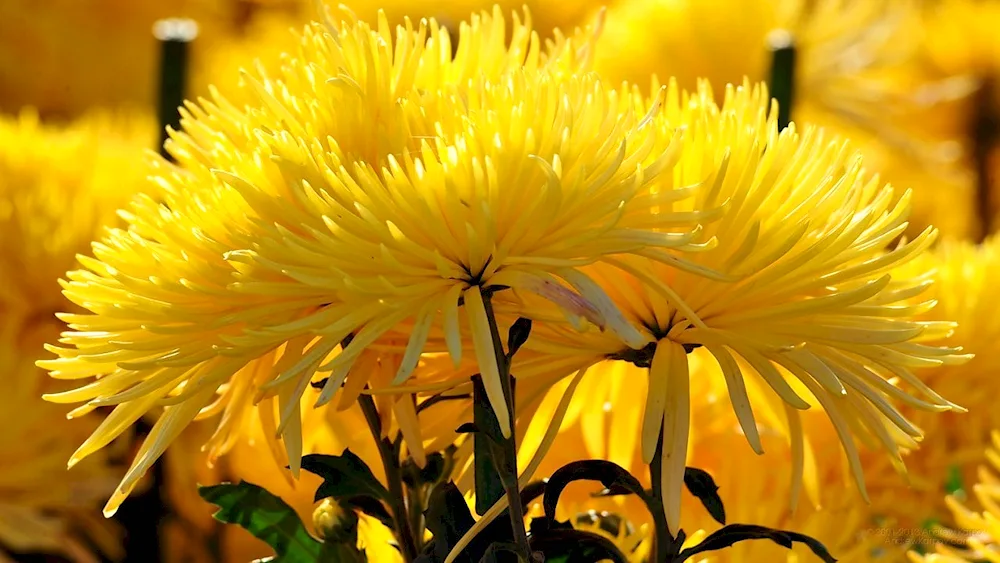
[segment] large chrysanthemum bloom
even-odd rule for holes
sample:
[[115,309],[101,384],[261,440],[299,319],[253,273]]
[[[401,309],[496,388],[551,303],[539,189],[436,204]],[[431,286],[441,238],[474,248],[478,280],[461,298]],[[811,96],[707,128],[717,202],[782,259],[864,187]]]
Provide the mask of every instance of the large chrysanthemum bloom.
[[[890,272],[927,249],[937,233],[930,228],[915,239],[886,249],[907,227],[908,196],[897,199],[892,190],[866,175],[858,157],[842,142],[825,138],[821,130],[809,128],[801,135],[793,125],[778,135],[774,121],[766,112],[767,94],[746,88],[728,88],[723,108],[717,109],[707,88],[684,102],[667,103],[663,113],[688,130],[672,178],[679,185],[707,185],[695,198],[693,210],[729,200],[723,219],[707,225],[706,233],[717,237],[718,247],[688,257],[695,266],[730,276],[722,282],[636,256],[611,259],[585,270],[590,279],[606,292],[650,343],[641,348],[628,348],[609,333],[579,333],[554,323],[539,323],[525,347],[540,353],[516,358],[512,370],[521,380],[542,377],[555,381],[609,358],[648,368],[649,385],[639,445],[645,462],[652,460],[659,433],[664,432],[664,487],[672,530],[679,522],[681,476],[688,435],[689,383],[687,352],[705,346],[723,368],[734,409],[752,447],[762,451],[744,378],[761,377],[784,401],[791,417],[810,406],[803,396],[812,395],[829,415],[837,430],[859,486],[864,485],[854,436],[884,447],[899,467],[899,444],[912,448],[921,433],[896,410],[899,402],[934,411],[957,408],[914,376],[912,369],[966,361],[957,349],[923,344],[946,337],[954,328],[951,322],[913,320],[925,306],[911,306],[905,301],[927,289],[927,276],[892,276]],[[795,442],[802,441],[800,425],[790,424]],[[800,472],[804,460],[800,454],[794,461]],[[525,307],[529,315],[541,305]]]
[[121,543],[115,528],[100,518],[97,508],[101,499],[111,492],[124,470],[123,466],[113,462],[110,449],[88,460],[75,472],[67,473],[64,461],[79,441],[95,428],[98,421],[92,417],[76,422],[66,420],[64,408],[41,401],[40,394],[54,387],[44,373],[32,365],[43,341],[52,331],[45,327],[26,327],[0,314],[0,369],[3,393],[0,420],[5,429],[0,438],[0,483],[0,562],[17,561],[17,554],[42,553],[65,556],[75,563],[91,563],[98,560],[87,540],[115,558],[121,555]]
[[925,555],[910,551],[910,560],[914,563],[961,563],[977,561],[997,562],[1000,545],[1000,481],[995,473],[1000,470],[1000,433],[994,432],[992,436],[992,446],[986,450],[985,459],[990,463],[979,466],[977,483],[971,488],[975,498],[982,511],[970,509],[965,499],[950,495],[945,498],[945,502],[952,514],[954,526],[938,525],[931,527],[937,538],[933,552]]
[[75,264],[75,255],[85,251],[104,226],[114,224],[116,211],[145,182],[144,150],[153,144],[155,125],[141,116],[118,116],[95,114],[66,126],[43,125],[35,112],[26,109],[19,116],[0,118],[0,316],[30,317],[34,321],[54,320],[54,313],[67,307],[57,280]]
[[916,525],[943,512],[941,503],[942,491],[974,482],[976,468],[982,460],[982,445],[988,441],[992,429],[1000,426],[1000,415],[995,406],[1000,359],[995,350],[995,343],[1000,336],[1000,321],[992,314],[993,290],[1000,282],[1000,238],[992,237],[980,246],[965,242],[948,242],[902,269],[902,276],[919,271],[933,271],[934,286],[922,299],[936,301],[937,305],[920,316],[922,320],[935,321],[947,318],[958,322],[958,328],[948,342],[961,346],[976,356],[967,364],[915,370],[915,375],[948,398],[968,409],[965,414],[949,413],[934,415],[910,409],[904,413],[927,433],[920,448],[905,457],[909,475],[909,487],[890,476],[887,468],[879,468],[874,461],[870,462],[871,469],[874,512],[907,526]]
[[[479,339],[487,328],[480,286],[529,283],[514,279],[519,271],[562,267],[650,244],[680,246],[692,239],[688,234],[651,233],[647,208],[676,199],[672,192],[643,191],[670,158],[669,141],[635,110],[631,96],[604,89],[596,77],[566,77],[589,62],[591,31],[554,41],[543,52],[539,38],[517,19],[508,43],[504,18],[498,12],[478,15],[460,28],[457,52],[453,57],[448,34],[433,21],[391,31],[383,17],[376,28],[351,20],[306,28],[296,54],[285,57],[280,67],[245,74],[238,96],[246,104],[242,110],[219,94],[190,107],[168,146],[180,164],[160,163],[156,176],[159,199],[141,196],[124,216],[129,228],[110,232],[66,283],[66,296],[92,313],[63,315],[72,330],[52,349],[60,358],[42,363],[56,378],[97,380],[49,400],[86,403],[73,414],[83,414],[100,405],[118,405],[73,457],[71,464],[99,449],[155,405],[166,407],[107,511],[111,513],[171,440],[193,419],[221,415],[218,430],[207,445],[214,456],[225,452],[242,431],[252,403],[260,406],[265,434],[282,436],[294,472],[302,450],[299,398],[315,373],[333,374],[321,402],[329,400],[361,353],[392,328],[408,342],[392,380],[403,379],[415,368],[425,343],[458,356],[462,345],[457,319],[462,293],[473,277],[480,284],[465,292],[469,318],[476,321],[476,351],[492,365],[491,390],[498,381],[491,343]],[[349,388],[356,398],[371,375],[358,368]],[[396,415],[413,420],[412,403],[396,401]],[[449,229],[421,231],[430,219]],[[352,344],[338,355],[340,344],[356,331]],[[444,308],[443,321],[430,322],[438,307]],[[556,293],[579,309],[571,293]],[[522,211],[525,196],[538,203]],[[489,259],[493,246],[506,253]],[[529,279],[544,291],[545,280]]]

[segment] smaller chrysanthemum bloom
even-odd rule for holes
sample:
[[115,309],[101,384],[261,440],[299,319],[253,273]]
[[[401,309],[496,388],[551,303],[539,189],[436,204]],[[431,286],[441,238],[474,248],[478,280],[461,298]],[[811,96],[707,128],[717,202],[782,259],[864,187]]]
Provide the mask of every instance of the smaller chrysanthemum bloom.
[[[689,351],[706,347],[723,369],[734,410],[751,446],[762,452],[745,378],[761,377],[787,406],[793,440],[802,443],[801,426],[793,421],[810,404],[801,395],[812,395],[834,423],[860,488],[864,486],[855,435],[884,447],[899,468],[899,445],[913,448],[920,432],[897,411],[899,402],[938,412],[956,408],[916,377],[912,369],[965,362],[959,349],[932,345],[952,332],[953,322],[913,320],[914,311],[905,301],[927,289],[927,276],[892,276],[891,271],[926,250],[937,234],[930,228],[913,240],[888,247],[907,227],[908,200],[866,174],[858,157],[839,139],[827,139],[821,129],[808,128],[801,135],[793,125],[778,134],[763,88],[728,88],[722,109],[715,106],[709,88],[666,104],[663,113],[678,127],[687,127],[672,180],[678,185],[704,185],[691,204],[696,212],[729,200],[722,219],[706,224],[706,234],[716,237],[719,246],[686,257],[694,267],[724,275],[723,279],[708,277],[642,257],[623,256],[584,269],[589,281],[603,290],[641,332],[644,346],[625,346],[609,332],[580,333],[555,323],[539,323],[525,347],[541,354],[516,358],[512,370],[520,379],[542,377],[554,382],[610,358],[648,368],[649,381],[639,446],[645,463],[653,459],[659,435],[663,434],[664,491],[671,529],[677,531],[685,453],[689,431]],[[803,464],[802,447],[793,461],[799,476]],[[543,306],[530,303],[522,314],[531,315]],[[789,378],[804,386],[796,391]]]
[[66,473],[65,460],[80,440],[93,430],[97,422],[93,416],[77,422],[66,420],[64,408],[41,401],[40,394],[53,388],[52,383],[33,363],[43,341],[39,334],[47,329],[31,329],[0,315],[3,321],[0,331],[0,384],[3,390],[0,418],[5,430],[0,436],[0,480],[4,484],[0,491],[0,561],[10,561],[9,556],[32,553],[65,556],[75,563],[90,563],[97,560],[93,546],[98,546],[110,556],[121,556],[120,537],[113,525],[101,519],[97,509],[101,500],[112,491],[125,467],[112,461],[114,453],[110,448],[82,464],[78,471]]
[[992,312],[994,289],[1000,282],[1000,237],[993,236],[979,246],[968,242],[947,241],[900,270],[901,276],[928,275],[934,282],[929,291],[907,305],[925,321],[955,320],[958,326],[947,342],[961,346],[976,356],[968,363],[931,369],[915,369],[914,374],[937,391],[967,409],[967,413],[943,413],[937,416],[909,408],[904,412],[914,423],[925,430],[926,434],[920,448],[905,457],[909,476],[909,487],[893,478],[887,468],[878,466],[873,459],[868,465],[871,469],[874,512],[898,521],[901,526],[917,525],[941,511],[941,494],[951,480],[959,479],[955,487],[974,482],[977,467],[983,459],[982,447],[994,428],[1000,427],[1000,415],[995,407],[996,383],[1000,370],[1000,358],[994,346],[1000,335],[1000,320]]
[[949,494],[944,500],[951,512],[954,525],[932,525],[934,551],[926,555],[911,551],[909,557],[912,563],[961,563],[977,561],[994,562],[1000,560],[1000,489],[1000,479],[996,476],[1000,468],[1000,432],[993,432],[991,446],[985,452],[985,463],[979,467],[977,483],[972,487],[972,494],[983,511],[977,511],[969,508],[966,500]]
[[[234,104],[221,94],[186,107],[181,129],[167,144],[179,164],[158,163],[154,175],[155,195],[140,196],[123,215],[127,228],[113,230],[93,247],[94,258],[80,258],[85,269],[68,273],[65,296],[91,313],[62,315],[71,328],[52,350],[59,358],[40,363],[58,379],[93,380],[77,389],[47,397],[54,402],[86,403],[72,413],[80,416],[103,404],[117,407],[71,458],[71,465],[98,450],[151,409],[166,407],[106,511],[112,513],[155,460],[191,420],[220,416],[219,424],[207,447],[214,457],[227,451],[244,430],[250,407],[257,404],[265,435],[282,437],[293,472],[297,473],[302,444],[299,399],[314,374],[332,375],[330,390],[338,390],[346,367],[378,336],[422,309],[395,312],[376,322],[390,300],[368,294],[356,299],[357,283],[367,290],[369,272],[341,275],[336,254],[346,248],[336,243],[322,273],[295,269],[303,255],[297,246],[290,256],[267,254],[285,244],[319,244],[344,239],[352,249],[338,259],[355,260],[357,252],[385,252],[387,272],[408,275],[412,246],[391,234],[438,217],[384,200],[381,181],[404,182],[400,162],[429,190],[433,179],[452,174],[474,192],[451,193],[440,212],[482,227],[482,205],[497,203],[490,178],[477,176],[483,163],[475,145],[451,146],[449,142],[480,142],[486,138],[436,127],[462,127],[461,91],[469,87],[474,104],[492,103],[489,86],[513,71],[546,76],[547,94],[558,95],[559,77],[588,64],[592,31],[552,41],[544,50],[538,37],[516,17],[509,42],[501,13],[477,15],[461,28],[455,56],[448,35],[434,20],[391,30],[383,16],[375,28],[352,19],[309,26],[300,36],[296,53],[282,58],[279,68],[259,68],[243,75]],[[602,165],[591,175],[567,167],[579,189],[609,188],[597,196],[604,212],[599,226],[613,229],[621,197],[641,188],[642,173],[656,168],[638,166],[656,146],[640,145],[617,157],[631,129],[639,128],[641,116],[605,114],[606,108],[629,105],[606,91],[603,106],[586,97],[603,89],[592,79],[593,92],[574,90],[575,97],[540,100],[552,114],[519,113],[521,120],[540,119],[536,130],[518,130],[528,147],[511,142],[487,150],[512,151],[529,174],[520,179],[558,187],[559,154]],[[435,277],[422,287],[442,290],[458,266],[439,269],[432,250],[416,255]],[[577,107],[587,104],[593,118],[569,129],[565,142],[590,142],[561,150],[559,138]],[[528,157],[536,141],[556,152],[547,167]],[[441,231],[434,240],[452,260],[458,247]],[[405,327],[414,342],[428,339],[426,323]],[[405,374],[415,369],[421,345],[404,353]],[[472,117],[488,122],[514,106],[497,106]],[[473,233],[476,253],[488,251],[489,233]],[[531,103],[538,91],[525,86],[512,92]],[[354,347],[337,355],[342,341],[355,330]],[[545,200],[571,207],[579,201],[568,196]],[[500,200],[509,215],[515,207],[515,194]],[[404,214],[378,225],[375,213]],[[290,258],[289,273],[274,265]],[[614,135],[615,143],[597,143],[601,136]],[[445,315],[451,323],[457,304]],[[466,196],[480,204],[467,208]],[[397,299],[407,307],[416,299]]]
[[149,120],[136,116],[92,115],[66,126],[42,124],[34,111],[24,110],[18,117],[0,117],[0,315],[16,315],[40,321],[52,320],[55,312],[65,309],[67,302],[60,294],[58,279],[75,264],[76,254],[87,251],[92,240],[102,232],[102,228],[117,223],[116,212],[144,182],[146,173],[144,151],[152,145],[156,127]]

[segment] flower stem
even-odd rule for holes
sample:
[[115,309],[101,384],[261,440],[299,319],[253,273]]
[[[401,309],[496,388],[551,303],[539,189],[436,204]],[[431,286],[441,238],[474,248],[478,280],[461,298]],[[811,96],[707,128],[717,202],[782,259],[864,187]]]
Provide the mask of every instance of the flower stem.
[[[503,458],[495,464],[509,502],[509,513],[513,531],[514,541],[518,548],[520,557],[529,562],[535,561],[529,545],[524,521],[525,517],[518,484],[516,433],[512,431],[510,437],[503,442]],[[501,384],[511,418],[512,428],[515,416],[512,378],[510,374],[510,363],[505,353],[492,304],[492,294],[486,293],[484,297],[484,306],[490,329],[496,361],[501,380]]]
[[406,562],[412,562],[418,557],[419,553],[415,539],[414,531],[410,526],[403,486],[398,450],[388,439],[382,436],[381,420],[371,395],[361,394],[358,400],[372,435],[377,445],[386,476],[387,485],[391,496],[391,504],[390,508],[396,525],[396,533],[400,546],[400,550]]

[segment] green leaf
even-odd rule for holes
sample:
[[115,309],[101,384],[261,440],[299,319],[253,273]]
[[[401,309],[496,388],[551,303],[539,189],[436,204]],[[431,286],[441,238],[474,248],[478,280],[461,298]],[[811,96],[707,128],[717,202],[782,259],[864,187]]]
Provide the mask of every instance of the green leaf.
[[[481,377],[477,375],[473,379],[473,423],[475,430],[473,437],[473,451],[475,491],[475,509],[477,514],[482,516],[499,500],[504,496],[505,492],[499,473],[498,464],[499,460],[495,459],[496,445],[504,443],[498,422],[488,398]],[[467,427],[467,422],[460,429]]]
[[361,458],[348,449],[341,455],[337,456],[314,454],[302,457],[301,468],[319,476],[325,480],[317,490],[315,497],[316,502],[330,496],[336,500],[366,496],[381,500],[387,500],[390,496],[385,487],[381,484]]
[[725,525],[726,521],[725,509],[721,498],[718,494],[718,487],[711,476],[703,470],[691,467],[686,467],[684,475],[684,482],[689,491],[700,500],[703,505],[714,519],[719,523]]
[[275,563],[311,563],[319,561],[325,551],[324,544],[311,536],[294,510],[282,500],[259,486],[244,481],[236,485],[227,483],[199,488],[199,493],[203,499],[220,507],[214,515],[216,519],[226,523],[239,525],[274,549],[276,554]]
[[762,526],[743,524],[730,524],[709,535],[698,545],[682,550],[679,555],[679,561],[684,561],[696,554],[711,551],[715,551],[730,547],[738,542],[750,540],[767,539],[791,550],[793,542],[803,543],[825,563],[836,563],[836,559],[832,556],[822,543],[808,536],[794,532],[778,530]]
[[[475,523],[462,494],[453,482],[439,484],[434,487],[429,497],[427,509],[424,514],[427,528],[434,535],[434,551],[439,561],[444,561],[451,549]],[[471,561],[470,556],[465,553],[459,556],[459,561]]]
[[517,545],[512,542],[494,542],[485,551],[482,557],[480,558],[479,563],[518,563],[520,559]]
[[564,489],[572,482],[580,480],[598,481],[607,489],[614,491],[627,491],[638,496],[648,502],[648,496],[637,479],[620,466],[612,462],[603,460],[584,460],[569,463],[556,471],[547,481],[544,488],[543,505],[546,516],[550,519],[554,519],[559,498]]
[[533,551],[539,551],[544,554],[546,563],[595,563],[603,561],[611,561],[615,563],[628,563],[628,557],[618,549],[616,545],[606,537],[590,532],[568,528],[554,528],[538,534],[533,534],[530,539],[530,546]]
[[507,356],[508,362],[515,355],[518,350],[527,340],[530,334],[532,327],[532,322],[529,318],[519,317],[511,327],[508,332],[508,349]]

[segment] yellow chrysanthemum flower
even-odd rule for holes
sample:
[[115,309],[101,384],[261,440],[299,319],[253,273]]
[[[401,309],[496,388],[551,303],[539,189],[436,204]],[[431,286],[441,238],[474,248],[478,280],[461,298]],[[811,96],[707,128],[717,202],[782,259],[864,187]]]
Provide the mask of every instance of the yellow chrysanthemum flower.
[[914,374],[928,385],[967,409],[967,414],[945,413],[933,416],[913,409],[905,411],[906,416],[927,433],[920,448],[906,456],[910,487],[891,477],[886,467],[879,468],[876,462],[869,462],[872,469],[873,512],[896,521],[902,526],[915,526],[939,513],[942,508],[940,501],[947,482],[957,476],[966,483],[974,482],[976,467],[982,459],[982,444],[986,443],[993,428],[1000,427],[1000,414],[994,406],[996,377],[1000,374],[1000,358],[995,351],[995,343],[1000,336],[1000,321],[991,313],[992,291],[1000,282],[1000,238],[992,237],[980,246],[965,242],[948,242],[903,268],[902,275],[911,275],[918,272],[933,272],[934,286],[913,306],[928,310],[919,317],[927,321],[946,319],[957,321],[957,329],[948,342],[961,346],[976,356],[966,364],[914,370]]
[[0,118],[0,315],[15,315],[47,320],[68,305],[59,292],[58,279],[75,264],[75,255],[86,251],[101,228],[114,222],[116,209],[125,203],[144,181],[145,173],[143,151],[155,140],[155,124],[141,116],[93,115],[65,127],[40,124],[36,113],[25,111],[15,118]]
[[977,561],[1000,562],[1000,487],[1000,480],[996,475],[996,471],[1000,471],[1000,433],[994,432],[992,436],[992,447],[987,449],[985,457],[989,462],[989,466],[980,466],[978,473],[978,482],[973,488],[974,496],[983,509],[980,513],[967,507],[963,500],[950,495],[944,499],[953,516],[956,530],[944,526],[935,526],[934,530],[939,540],[935,546],[935,552],[925,555],[912,552],[908,555],[913,563],[961,563]]
[[[103,405],[119,405],[71,460],[75,462],[101,447],[155,404],[168,406],[108,509],[110,513],[167,445],[192,419],[224,413],[209,449],[221,454],[241,430],[242,411],[255,401],[269,414],[274,397],[282,404],[280,417],[261,416],[270,434],[282,433],[294,471],[300,454],[299,398],[316,372],[331,375],[319,403],[329,402],[363,352],[392,330],[407,343],[391,383],[401,383],[415,369],[427,342],[457,359],[461,356],[460,306],[464,303],[479,364],[505,433],[510,430],[484,304],[492,291],[507,287],[535,291],[614,329],[635,331],[545,277],[556,271],[590,294],[591,285],[575,268],[604,256],[652,247],[697,247],[693,232],[655,232],[657,224],[689,224],[701,214],[650,213],[690,194],[690,190],[651,189],[659,172],[671,164],[674,132],[652,126],[658,102],[646,105],[635,94],[605,89],[595,74],[569,75],[590,60],[590,37],[558,39],[543,52],[538,36],[517,21],[508,44],[503,16],[496,10],[460,27],[457,54],[452,56],[449,35],[434,22],[397,29],[395,40],[383,17],[375,30],[358,21],[314,26],[303,35],[297,55],[285,57],[282,67],[245,76],[243,93],[256,103],[241,111],[220,95],[190,110],[169,148],[182,166],[161,165],[158,180],[166,205],[144,197],[125,215],[130,229],[112,231],[83,262],[88,270],[70,273],[66,296],[94,314],[64,316],[72,329],[53,350],[60,358],[41,363],[60,379],[100,378],[74,391],[48,397],[58,402],[87,402],[78,413]],[[356,398],[372,374],[354,370],[351,387]],[[411,401],[397,401],[395,415],[415,419]]]
[[[912,368],[964,362],[955,349],[922,344],[949,335],[953,323],[912,319],[922,308],[907,305],[906,300],[927,288],[924,277],[891,276],[889,272],[927,249],[936,235],[930,228],[914,240],[885,250],[907,227],[908,197],[904,194],[895,205],[893,191],[865,173],[858,158],[841,141],[825,139],[821,130],[809,129],[801,135],[791,126],[778,135],[764,89],[728,88],[722,109],[716,107],[707,87],[690,97],[668,96],[663,112],[687,133],[672,180],[678,185],[705,185],[692,202],[696,211],[729,200],[724,216],[705,229],[718,240],[718,247],[690,256],[693,266],[726,275],[723,281],[672,268],[639,256],[609,259],[584,271],[640,329],[648,345],[630,349],[611,336],[596,332],[579,334],[553,323],[539,323],[525,347],[540,354],[517,356],[511,371],[520,379],[556,381],[576,372],[579,379],[590,366],[612,358],[648,368],[649,385],[639,446],[645,463],[652,460],[659,433],[664,433],[664,487],[672,530],[678,527],[683,464],[687,441],[690,386],[688,351],[705,346],[722,366],[736,414],[752,446],[762,452],[744,377],[760,377],[783,399],[792,419],[810,404],[799,394],[811,394],[830,416],[843,443],[858,485],[863,487],[862,470],[853,435],[881,445],[899,466],[899,445],[914,447],[920,432],[897,413],[896,400],[934,411],[956,408],[913,375]],[[919,399],[889,382],[898,378],[926,399]],[[802,442],[801,427],[790,423],[794,440]],[[798,391],[789,384],[789,378],[803,385]],[[800,454],[794,461],[800,473],[803,461]],[[525,307],[530,314],[542,306]]]
[[75,563],[95,562],[94,544],[111,556],[120,557],[121,545],[116,529],[99,518],[96,508],[99,501],[112,491],[125,468],[111,461],[113,452],[109,449],[83,463],[78,471],[66,473],[65,458],[96,426],[95,416],[74,422],[66,420],[64,408],[41,401],[40,394],[54,387],[44,373],[32,365],[45,338],[51,336],[52,329],[22,325],[5,316],[0,316],[0,370],[3,392],[0,396],[0,420],[5,430],[0,437],[0,483],[0,561],[12,561],[18,554],[43,553],[65,556]]

